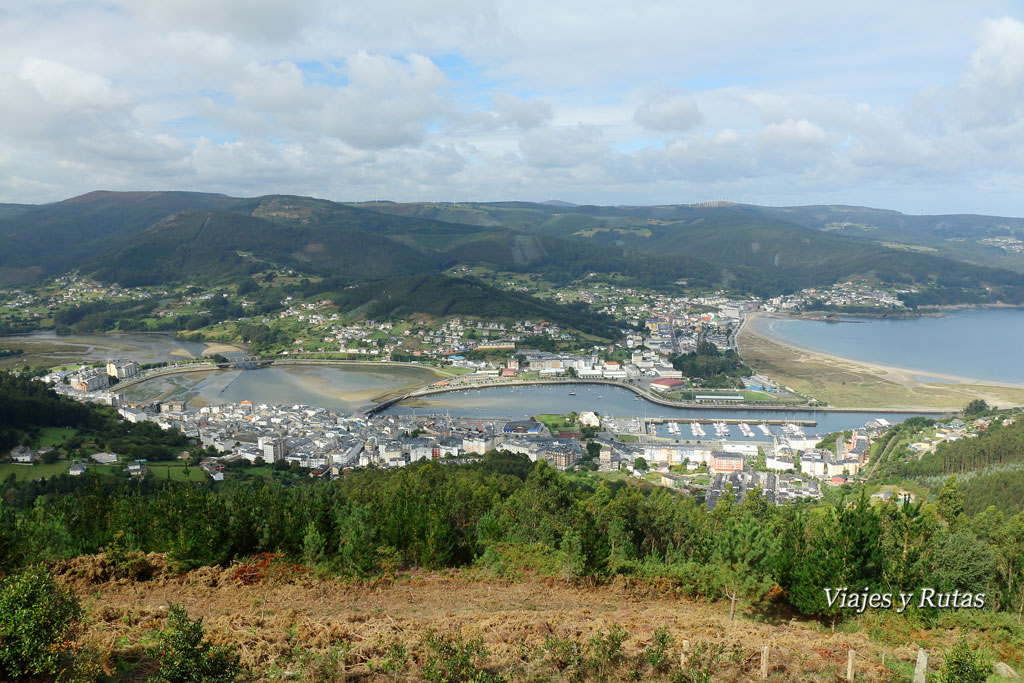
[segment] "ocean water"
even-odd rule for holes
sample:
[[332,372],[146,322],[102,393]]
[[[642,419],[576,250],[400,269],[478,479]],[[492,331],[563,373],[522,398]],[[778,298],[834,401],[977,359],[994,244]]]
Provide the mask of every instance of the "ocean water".
[[837,323],[797,319],[761,318],[750,322],[757,331],[784,342],[833,355],[911,369],[923,376],[942,374],[1000,382],[1024,383],[1024,309],[971,309],[951,312],[941,317],[891,319],[848,317]]

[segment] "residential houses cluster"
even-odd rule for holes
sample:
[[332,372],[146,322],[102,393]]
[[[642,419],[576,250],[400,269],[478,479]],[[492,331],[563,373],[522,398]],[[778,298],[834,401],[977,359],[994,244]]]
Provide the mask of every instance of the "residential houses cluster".
[[899,295],[916,293],[920,290],[912,286],[881,289],[877,284],[864,279],[837,283],[827,287],[807,288],[791,295],[769,298],[762,303],[762,310],[773,312],[801,309],[814,300],[826,305],[841,307],[882,308],[901,309],[905,306]]

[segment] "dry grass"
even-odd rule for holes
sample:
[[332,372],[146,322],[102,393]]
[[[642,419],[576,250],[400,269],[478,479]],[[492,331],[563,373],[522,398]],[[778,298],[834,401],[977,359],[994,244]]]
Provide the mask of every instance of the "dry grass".
[[[830,681],[844,675],[847,650],[858,650],[858,680],[887,680],[880,663],[883,650],[860,633],[833,633],[816,623],[782,618],[773,622],[755,621],[745,614],[730,623],[726,606],[681,598],[670,589],[621,579],[603,586],[572,585],[559,580],[535,578],[513,583],[475,578],[473,572],[413,573],[396,580],[359,585],[317,578],[285,569],[248,586],[234,569],[206,568],[183,574],[173,574],[163,556],[149,555],[137,574],[146,580],[122,579],[102,554],[56,565],[55,574],[78,592],[91,617],[81,641],[99,650],[108,672],[121,670],[120,680],[141,680],[153,670],[145,652],[166,622],[169,603],[183,604],[191,617],[202,617],[211,641],[234,644],[253,680],[324,680],[388,678],[379,669],[389,643],[404,643],[410,655],[409,666],[396,680],[419,680],[427,654],[424,642],[428,632],[461,633],[466,639],[480,636],[489,652],[486,668],[521,681],[560,680],[566,674],[554,668],[544,649],[549,637],[585,642],[617,625],[627,632],[623,650],[630,662],[636,662],[658,627],[667,627],[675,639],[670,661],[678,662],[681,641],[726,645],[726,653],[711,680],[760,681],[760,646],[770,645],[771,681]],[[913,662],[917,646],[887,648],[887,661]],[[613,680],[627,676],[632,663],[624,664],[609,676]]]

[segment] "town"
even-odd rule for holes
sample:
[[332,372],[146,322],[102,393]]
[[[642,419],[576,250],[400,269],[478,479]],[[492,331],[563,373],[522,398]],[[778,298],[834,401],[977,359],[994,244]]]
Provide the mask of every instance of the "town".
[[[823,436],[805,434],[803,427],[784,420],[767,420],[752,426],[742,421],[713,418],[681,420],[604,416],[592,412],[521,420],[455,418],[445,415],[402,415],[373,410],[343,415],[316,406],[255,404],[250,401],[190,409],[184,400],[164,400],[142,404],[129,402],[108,383],[138,377],[139,365],[132,360],[114,360],[73,374],[57,372],[36,379],[49,382],[59,393],[81,401],[93,401],[113,406],[128,423],[152,422],[162,429],[179,431],[207,450],[199,467],[217,482],[230,475],[233,465],[301,469],[313,477],[337,478],[358,467],[399,468],[418,461],[467,462],[493,450],[505,451],[544,461],[559,470],[594,471],[600,474],[621,473],[690,495],[701,495],[712,509],[728,489],[740,500],[755,487],[772,503],[822,498],[823,487],[843,485],[857,476],[868,460],[870,442],[890,426],[884,419],[870,421],[863,430],[833,436],[832,442],[822,443]],[[569,360],[540,352],[519,352],[507,361],[542,374],[572,370]],[[23,447],[11,455],[15,463],[31,464],[41,455]],[[109,466],[117,461],[117,454],[103,452],[91,455],[92,466]],[[132,476],[146,476],[148,462],[123,462]],[[72,463],[69,474],[81,474],[88,468],[82,463]]]

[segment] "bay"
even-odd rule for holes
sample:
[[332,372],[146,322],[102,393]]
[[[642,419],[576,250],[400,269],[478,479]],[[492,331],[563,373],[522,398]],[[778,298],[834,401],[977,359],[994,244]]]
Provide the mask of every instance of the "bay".
[[785,343],[836,356],[905,368],[925,376],[940,374],[991,381],[1024,384],[1024,364],[1021,360],[1024,346],[1024,309],[958,309],[938,317],[902,318],[878,318],[848,317],[837,323],[793,318],[758,317],[748,322],[757,332]]

